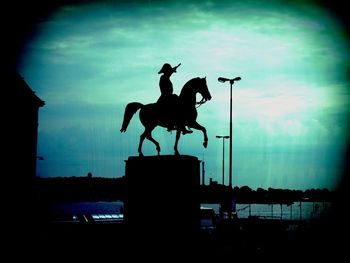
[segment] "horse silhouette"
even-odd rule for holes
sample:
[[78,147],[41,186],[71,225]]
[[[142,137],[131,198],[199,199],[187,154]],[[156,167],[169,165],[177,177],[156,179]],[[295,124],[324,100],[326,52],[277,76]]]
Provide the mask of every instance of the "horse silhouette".
[[[206,81],[206,77],[202,78],[197,77],[188,81],[183,87],[178,97],[176,105],[171,109],[165,109],[157,103],[153,103],[144,105],[138,102],[132,102],[127,104],[125,108],[121,132],[126,132],[128,126],[134,114],[139,110],[139,119],[145,128],[144,132],[140,135],[140,139],[138,149],[139,156],[143,156],[142,147],[145,138],[146,138],[155,144],[158,155],[159,155],[161,150],[159,144],[152,136],[152,131],[158,126],[165,127],[169,127],[169,125],[175,125],[176,135],[174,147],[175,155],[179,155],[178,147],[178,143],[181,133],[180,127],[187,126],[202,131],[204,138],[203,146],[207,148],[208,139],[205,127],[198,124],[196,120],[198,113],[197,114],[196,104],[200,105],[211,99],[211,95],[208,89]],[[197,93],[201,94],[202,98],[201,102],[196,102],[196,95]]]

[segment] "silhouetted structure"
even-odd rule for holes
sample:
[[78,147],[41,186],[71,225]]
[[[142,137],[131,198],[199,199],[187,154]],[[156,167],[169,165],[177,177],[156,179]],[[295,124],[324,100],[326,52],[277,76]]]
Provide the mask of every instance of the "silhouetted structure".
[[[141,242],[140,247],[152,244],[156,250],[160,246],[167,245],[169,249],[174,248],[185,247],[186,243],[192,241],[200,227],[200,220],[199,216],[200,208],[199,192],[200,180],[200,162],[196,157],[190,156],[179,156],[166,155],[162,156],[134,157],[129,157],[126,163],[126,175],[125,175],[127,191],[127,196],[124,203],[124,219],[126,224],[132,235],[132,242]],[[181,242],[174,247],[175,240],[181,240]]]
[[11,216],[5,219],[7,224],[13,226],[8,240],[15,240],[16,246],[20,246],[21,242],[26,242],[24,237],[30,236],[29,231],[33,230],[32,222],[34,213],[33,208],[35,205],[33,201],[33,183],[35,178],[37,155],[37,139],[38,117],[38,111],[40,107],[44,106],[44,101],[37,97],[20,75],[14,72],[6,72],[7,81],[4,90],[5,94],[3,103],[6,109],[5,118],[1,129],[6,132],[3,138],[4,145],[2,157],[4,161],[2,167],[2,174],[4,177],[2,188],[6,189],[7,197],[3,211]]
[[18,184],[26,183],[34,178],[36,171],[37,149],[38,109],[46,104],[31,90],[31,89],[20,75],[14,72],[10,77],[10,81],[7,85],[8,96],[6,99],[10,101],[12,105],[7,114],[8,121],[5,125],[8,133],[6,140],[9,146],[6,155],[9,160],[5,163],[8,167],[7,176],[15,177]]

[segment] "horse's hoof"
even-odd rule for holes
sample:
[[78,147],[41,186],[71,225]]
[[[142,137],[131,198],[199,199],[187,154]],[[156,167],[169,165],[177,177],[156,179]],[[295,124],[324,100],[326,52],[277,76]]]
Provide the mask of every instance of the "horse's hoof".
[[139,155],[139,157],[144,157],[143,153],[140,152]]
[[175,156],[179,156],[180,155],[178,151],[175,151],[174,154]]
[[203,144],[204,148],[208,148],[207,147],[208,142],[207,141],[203,142]]

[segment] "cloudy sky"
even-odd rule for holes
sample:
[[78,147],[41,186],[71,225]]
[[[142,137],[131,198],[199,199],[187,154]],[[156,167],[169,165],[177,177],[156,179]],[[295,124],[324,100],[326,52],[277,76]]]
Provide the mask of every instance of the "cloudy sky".
[[[38,154],[46,159],[38,162],[37,175],[43,177],[66,176],[86,176],[89,171],[96,177],[119,177],[125,174],[124,160],[137,154],[138,139],[144,128],[135,114],[127,133],[119,133],[126,104],[134,100],[145,104],[155,102],[160,94],[157,73],[165,62],[175,65],[182,63],[172,78],[174,92],[178,95],[185,82],[194,77],[205,77],[213,99],[199,108],[198,122],[207,128],[209,142],[207,150],[202,145],[203,138],[200,130],[180,138],[179,153],[196,156],[205,163],[205,177],[222,182],[222,142],[215,135],[229,135],[229,84],[217,82],[218,77],[242,77],[233,87],[233,186],[286,188],[295,189],[322,188],[336,189],[342,174],[344,154],[347,146],[350,103],[350,93],[348,79],[350,51],[349,40],[336,15],[313,1],[284,1],[280,0],[260,1],[214,1],[176,0],[170,1],[113,1],[61,6],[33,28],[33,36],[24,46],[17,69],[29,85],[46,104],[39,113]],[[172,154],[175,135],[158,126],[152,136],[161,143],[162,154]],[[146,139],[143,150],[145,155],[157,154],[154,145]],[[228,141],[226,141],[225,183],[228,184]]]

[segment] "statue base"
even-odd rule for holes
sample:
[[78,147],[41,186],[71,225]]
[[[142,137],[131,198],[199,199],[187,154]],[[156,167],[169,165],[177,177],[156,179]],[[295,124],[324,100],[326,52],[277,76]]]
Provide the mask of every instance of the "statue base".
[[177,156],[173,155],[161,155],[159,156],[129,157],[126,161],[125,179],[126,179],[127,194],[124,204],[124,221],[130,232],[133,241],[148,242],[156,243],[157,246],[176,240],[187,241],[192,240],[200,228],[200,206],[199,197],[200,175],[200,162],[197,157],[184,155]]

